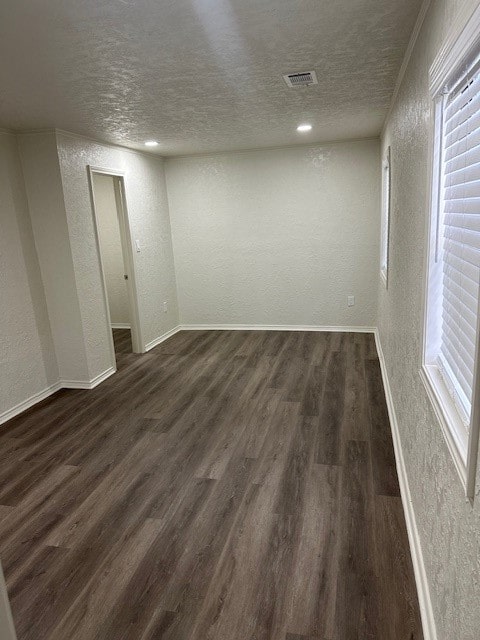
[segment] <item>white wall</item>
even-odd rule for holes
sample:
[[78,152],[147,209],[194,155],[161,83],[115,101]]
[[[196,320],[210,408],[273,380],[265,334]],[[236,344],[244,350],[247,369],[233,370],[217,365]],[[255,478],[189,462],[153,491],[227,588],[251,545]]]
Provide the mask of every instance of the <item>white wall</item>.
[[[221,324],[374,326],[376,318],[379,222],[379,141],[366,141],[171,159],[166,160],[166,171],[178,287],[181,322],[185,324]],[[346,297],[351,294],[356,296],[356,305],[348,309]]]
[[[178,324],[177,298],[168,206],[162,160],[154,156],[94,142],[65,133],[48,132],[19,136],[28,202],[43,281],[61,381],[88,383],[109,369],[112,363],[106,312],[103,299],[101,274],[94,228],[92,201],[88,173],[88,164],[124,173],[126,202],[133,237],[139,241],[141,253],[133,253],[139,303],[140,327],[144,344],[154,341]],[[168,303],[168,311],[164,314],[164,302]]]
[[[101,275],[95,236],[91,196],[87,173],[88,165],[123,172],[124,176],[127,208],[133,240],[138,240],[141,251],[133,254],[138,297],[141,332],[145,345],[158,338],[178,324],[178,308],[169,215],[163,165],[163,160],[155,156],[136,152],[124,148],[105,145],[62,132],[57,132],[57,144],[68,228],[90,378],[100,375],[111,363],[107,337],[109,330],[103,300]],[[164,300],[168,305],[168,312],[164,314],[163,307]]]
[[107,292],[111,323],[116,324],[130,324],[128,293],[124,276],[126,272],[124,264],[113,177],[102,174],[93,174],[93,181],[97,219],[97,225]]
[[428,137],[432,126],[428,85],[428,71],[462,3],[450,0],[435,0],[431,3],[383,136],[383,149],[391,145],[391,223],[389,285],[387,291],[380,283],[379,294],[379,329],[397,416],[403,452],[423,554],[439,640],[477,640],[480,636],[480,464],[477,468],[477,494],[473,506],[467,502],[438,421],[432,409],[419,376],[420,369],[428,207],[429,171]]
[[58,372],[36,251],[28,211],[23,178],[15,135],[0,133],[0,289],[1,293],[0,306],[0,417],[9,410],[42,392],[57,380]]
[[69,232],[66,218],[55,133],[44,133],[23,134],[18,137],[29,209],[42,278],[60,378],[66,380],[88,380],[88,369],[83,340],[83,334],[75,275],[71,253]]

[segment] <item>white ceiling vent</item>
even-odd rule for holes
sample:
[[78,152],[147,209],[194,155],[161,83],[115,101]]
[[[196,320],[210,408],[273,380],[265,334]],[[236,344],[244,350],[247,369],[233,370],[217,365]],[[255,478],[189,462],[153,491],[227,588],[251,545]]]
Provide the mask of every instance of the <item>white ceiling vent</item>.
[[283,75],[283,79],[290,88],[294,88],[302,86],[317,85],[318,83],[317,77],[315,71],[307,71],[305,72],[301,72]]

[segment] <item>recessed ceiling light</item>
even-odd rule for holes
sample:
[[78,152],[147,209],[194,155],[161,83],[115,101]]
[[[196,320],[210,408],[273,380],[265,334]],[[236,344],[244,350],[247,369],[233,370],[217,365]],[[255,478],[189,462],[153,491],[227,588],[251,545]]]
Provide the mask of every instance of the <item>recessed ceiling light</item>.
[[158,146],[158,142],[153,140],[149,140],[149,141],[144,142],[145,146],[153,147]]
[[311,131],[312,127],[312,125],[308,124],[302,124],[297,127],[297,131],[303,133]]

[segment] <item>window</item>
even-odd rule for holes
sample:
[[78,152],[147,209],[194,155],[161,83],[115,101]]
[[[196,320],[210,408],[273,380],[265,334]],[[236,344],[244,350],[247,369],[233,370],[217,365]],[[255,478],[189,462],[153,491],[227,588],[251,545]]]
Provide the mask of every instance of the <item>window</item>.
[[382,212],[381,235],[381,275],[385,285],[387,288],[388,280],[389,243],[390,206],[390,147],[388,147],[386,153],[382,166]]
[[479,425],[477,369],[479,334],[480,232],[480,45],[477,40],[467,56],[462,55],[459,65],[455,55],[456,46],[452,44],[450,56],[443,53],[441,64],[433,64],[436,74],[432,94],[434,102],[434,141],[427,297],[423,374],[425,382],[468,496],[473,499]]

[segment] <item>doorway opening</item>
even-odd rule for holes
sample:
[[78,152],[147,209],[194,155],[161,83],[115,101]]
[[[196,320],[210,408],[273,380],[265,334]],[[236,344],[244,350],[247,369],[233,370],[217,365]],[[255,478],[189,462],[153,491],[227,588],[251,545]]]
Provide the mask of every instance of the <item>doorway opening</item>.
[[140,353],[144,351],[139,333],[139,320],[131,238],[126,205],[123,174],[90,167],[89,170],[100,267],[102,274],[107,322],[113,366],[120,367],[124,359],[133,352]]

